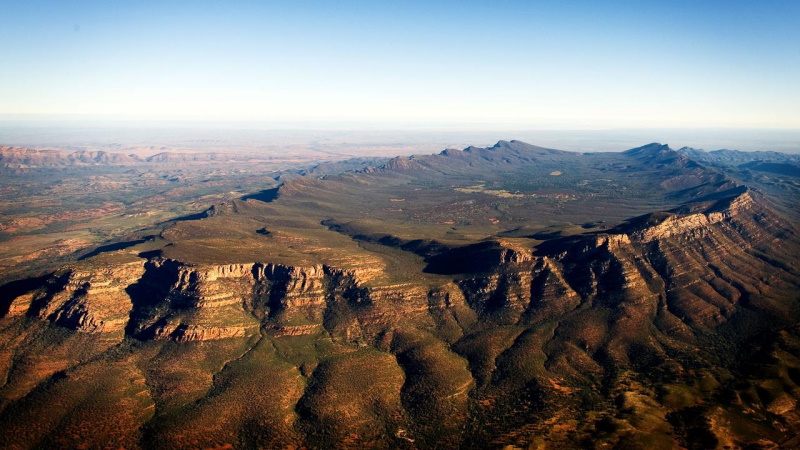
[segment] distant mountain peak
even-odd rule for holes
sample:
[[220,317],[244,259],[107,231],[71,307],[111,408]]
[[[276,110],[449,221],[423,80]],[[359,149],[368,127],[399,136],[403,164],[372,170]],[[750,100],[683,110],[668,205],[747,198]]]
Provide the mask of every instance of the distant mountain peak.
[[653,155],[658,154],[662,154],[670,152],[674,152],[674,150],[670,148],[668,144],[663,144],[656,142],[654,142],[649,144],[639,147],[627,150],[623,153],[630,155],[641,155],[648,154]]

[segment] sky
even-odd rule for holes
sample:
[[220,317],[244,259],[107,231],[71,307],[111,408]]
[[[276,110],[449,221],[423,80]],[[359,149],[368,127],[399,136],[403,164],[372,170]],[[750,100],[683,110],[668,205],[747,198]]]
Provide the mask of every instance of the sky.
[[0,2],[3,30],[0,34],[0,119],[46,118],[147,120],[279,121],[309,123],[454,124],[539,129],[580,129],[673,127],[771,128],[800,129],[800,0],[785,1],[500,1],[267,1],[8,1]]

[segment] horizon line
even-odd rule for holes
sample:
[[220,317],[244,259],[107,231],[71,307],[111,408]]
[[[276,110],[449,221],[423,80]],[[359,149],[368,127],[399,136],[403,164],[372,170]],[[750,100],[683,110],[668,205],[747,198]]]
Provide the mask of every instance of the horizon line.
[[[625,131],[667,130],[731,130],[754,131],[800,131],[800,127],[741,125],[676,125],[672,124],[658,125],[583,125],[555,122],[544,124],[496,121],[423,121],[380,119],[364,120],[315,120],[239,119],[191,118],[144,118],[73,116],[56,117],[47,115],[32,115],[0,114],[0,125],[6,126],[13,125],[18,126],[45,125],[50,126],[84,124],[101,126],[138,125],[203,125],[214,124],[224,126],[247,126],[274,130],[284,126],[294,130],[325,130],[338,129],[342,130],[397,131],[539,131]],[[454,130],[460,127],[469,127],[469,130]]]

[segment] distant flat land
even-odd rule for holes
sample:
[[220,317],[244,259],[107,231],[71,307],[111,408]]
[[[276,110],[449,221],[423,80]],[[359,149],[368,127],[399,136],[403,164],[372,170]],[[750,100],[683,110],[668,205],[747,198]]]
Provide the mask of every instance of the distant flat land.
[[354,160],[349,156],[291,147],[269,150],[246,148],[216,148],[212,151],[194,150],[164,146],[132,146],[110,144],[89,147],[58,147],[36,148],[0,146],[0,279],[40,267],[51,267],[53,263],[73,256],[88,248],[122,238],[139,239],[157,231],[153,227],[174,219],[199,213],[213,204],[242,197],[250,193],[275,187],[281,183],[280,178],[324,170],[317,167],[321,162],[340,161],[331,168],[340,171],[351,170],[376,160],[369,158]]

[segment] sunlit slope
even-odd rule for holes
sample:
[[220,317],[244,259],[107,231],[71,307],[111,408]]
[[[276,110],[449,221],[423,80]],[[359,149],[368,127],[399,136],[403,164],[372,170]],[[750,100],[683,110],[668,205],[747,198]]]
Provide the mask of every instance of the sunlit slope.
[[290,180],[271,196],[216,205],[199,218],[172,223],[157,239],[90,257],[49,276],[4,286],[0,332],[2,372],[0,432],[3,445],[103,445],[112,440],[122,446],[158,447],[471,447],[548,444],[555,447],[606,445],[639,448],[794,445],[800,426],[796,404],[800,394],[800,263],[800,237],[792,219],[772,209],[770,198],[657,143],[620,154],[577,154],[537,148],[512,140],[487,149],[448,150],[439,155],[398,159],[362,173]]

